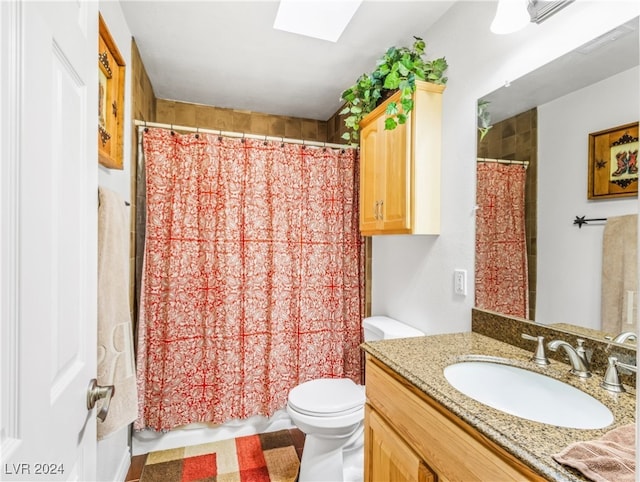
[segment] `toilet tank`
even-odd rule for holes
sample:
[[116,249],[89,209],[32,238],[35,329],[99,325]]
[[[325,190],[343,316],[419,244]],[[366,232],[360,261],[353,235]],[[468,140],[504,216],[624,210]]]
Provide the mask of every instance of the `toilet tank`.
[[426,335],[421,331],[397,320],[384,316],[372,316],[363,319],[364,342],[387,339],[402,338],[422,336]]

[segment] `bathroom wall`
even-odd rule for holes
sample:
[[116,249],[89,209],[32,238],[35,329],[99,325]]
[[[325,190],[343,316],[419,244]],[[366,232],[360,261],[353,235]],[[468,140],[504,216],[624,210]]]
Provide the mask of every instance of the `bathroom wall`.
[[[500,87],[507,81],[515,79],[637,15],[639,6],[633,2],[616,2],[616,8],[611,7],[612,2],[575,2],[541,24],[529,24],[523,31],[503,36],[491,34],[489,26],[495,14],[496,2],[458,2],[428,31],[415,33],[426,40],[428,58],[445,56],[449,63],[447,87],[443,95],[443,120],[441,192],[442,227],[440,236],[376,236],[373,240],[373,263],[372,314],[384,314],[404,321],[431,334],[470,330],[473,303],[474,237],[475,170],[476,154],[476,102],[478,98]],[[467,270],[467,296],[453,295],[453,271],[458,268]]]
[[[131,151],[128,147],[131,143],[131,126],[130,121],[132,113],[131,94],[132,90],[131,59],[131,34],[125,20],[119,3],[102,0],[99,4],[99,10],[125,62],[125,118],[123,147],[123,170],[108,169],[100,165],[98,175],[98,184],[116,192],[127,201],[132,202],[131,177],[132,168],[131,161]],[[128,429],[124,428],[105,439],[97,443],[97,476],[99,481],[107,481],[124,480],[130,461],[130,455],[128,439]],[[128,210],[132,213],[133,205]],[[133,257],[131,257],[131,264],[133,267]]]
[[[539,185],[545,187],[538,192],[539,231],[538,236],[538,311],[536,321],[543,323],[569,323],[596,329],[601,329],[601,304],[602,237],[605,223],[592,223],[579,228],[573,224],[574,217],[603,218],[638,212],[638,197],[588,201],[587,196],[588,134],[638,121],[640,100],[638,87],[639,69],[634,68],[600,82],[538,107],[539,128]],[[558,277],[557,266],[562,266],[564,275]]]

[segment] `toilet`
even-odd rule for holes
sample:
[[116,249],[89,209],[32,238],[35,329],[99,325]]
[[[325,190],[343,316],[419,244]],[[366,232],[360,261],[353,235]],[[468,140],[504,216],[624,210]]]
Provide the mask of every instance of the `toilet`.
[[[350,379],[323,378],[307,381],[292,389],[288,396],[287,411],[293,423],[306,435],[300,467],[299,482],[355,481],[362,480],[363,460],[365,387],[357,384]],[[376,316],[363,319],[364,341],[371,341],[396,338],[424,336],[424,333],[410,326],[388,317]]]

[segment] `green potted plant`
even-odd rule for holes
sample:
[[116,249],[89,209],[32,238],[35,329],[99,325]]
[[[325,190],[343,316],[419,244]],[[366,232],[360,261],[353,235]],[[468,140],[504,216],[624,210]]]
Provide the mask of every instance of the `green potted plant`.
[[478,129],[480,134],[479,140],[482,141],[488,132],[492,127],[491,122],[491,118],[490,113],[488,109],[489,101],[479,100],[477,106]]
[[444,57],[429,61],[423,58],[425,46],[423,39],[415,36],[412,48],[404,47],[390,47],[386,52],[376,63],[376,69],[369,73],[361,75],[354,84],[342,93],[342,98],[345,102],[344,107],[339,115],[345,115],[344,121],[348,130],[341,138],[351,142],[356,142],[359,137],[359,122],[389,95],[398,90],[401,92],[399,102],[390,102],[386,109],[385,129],[392,130],[398,125],[406,122],[407,116],[413,108],[412,96],[415,91],[415,83],[417,79],[437,84],[446,84],[447,80],[444,74],[449,65]]

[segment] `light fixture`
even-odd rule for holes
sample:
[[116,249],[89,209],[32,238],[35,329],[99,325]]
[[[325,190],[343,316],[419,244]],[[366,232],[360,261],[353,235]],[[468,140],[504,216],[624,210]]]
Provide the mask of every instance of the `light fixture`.
[[336,42],[339,38],[362,2],[362,0],[281,0],[273,27],[276,29],[307,36],[329,41]]
[[531,18],[531,22],[539,24],[551,17],[570,4],[574,2],[574,0],[555,0],[551,1],[535,0],[529,0],[528,10]]
[[499,34],[508,34],[523,29],[530,21],[530,15],[528,11],[529,0],[499,0],[495,17],[489,29],[494,33]]
[[492,32],[498,34],[506,34],[515,32],[523,28],[530,22],[539,24],[548,19],[576,0],[498,0],[498,5],[495,17],[490,27]]

